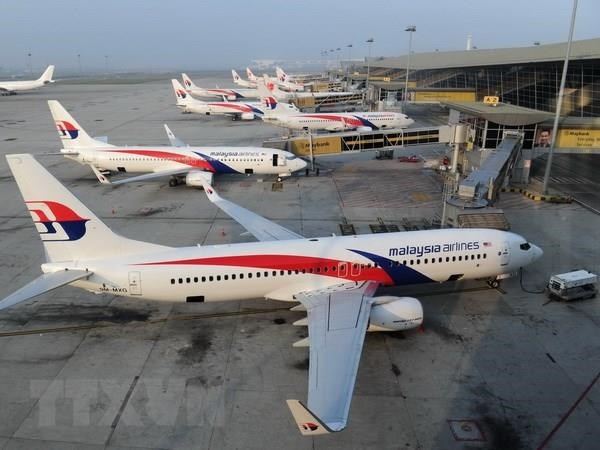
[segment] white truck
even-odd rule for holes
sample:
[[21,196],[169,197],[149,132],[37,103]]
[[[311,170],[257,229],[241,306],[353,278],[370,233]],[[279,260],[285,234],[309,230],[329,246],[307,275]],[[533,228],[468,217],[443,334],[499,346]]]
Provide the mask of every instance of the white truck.
[[598,276],[586,270],[577,270],[551,276],[546,289],[548,297],[562,299],[560,300],[568,301],[591,298],[595,297],[597,293],[597,287],[596,287]]

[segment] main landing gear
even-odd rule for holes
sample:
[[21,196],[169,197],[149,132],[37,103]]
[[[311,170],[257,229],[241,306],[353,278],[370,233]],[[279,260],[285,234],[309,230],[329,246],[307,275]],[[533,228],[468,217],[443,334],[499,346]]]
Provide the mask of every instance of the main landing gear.
[[500,281],[497,279],[491,279],[487,281],[487,283],[490,288],[497,289],[500,285]]
[[172,177],[169,181],[169,186],[172,187],[176,187],[179,183],[180,185],[178,178],[176,177]]

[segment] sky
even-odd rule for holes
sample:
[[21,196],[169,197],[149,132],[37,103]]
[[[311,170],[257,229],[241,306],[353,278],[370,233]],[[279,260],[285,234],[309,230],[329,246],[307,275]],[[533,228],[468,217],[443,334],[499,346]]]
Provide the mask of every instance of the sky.
[[[364,58],[368,52],[366,40],[373,37],[372,56],[397,56],[407,53],[409,36],[404,30],[409,24],[418,27],[413,37],[413,52],[423,52],[465,49],[467,34],[473,35],[473,45],[484,48],[529,46],[534,42],[549,43],[561,42],[567,40],[572,0],[389,0],[218,0],[0,0],[2,14],[0,68],[3,72],[28,70],[30,60],[34,73],[51,63],[57,65],[57,72],[78,71],[80,60],[83,71],[127,71],[243,69],[254,59],[297,60],[320,60],[322,50],[341,48],[339,58],[348,58],[348,44],[352,44],[351,58]],[[574,36],[575,40],[599,37],[600,0],[579,0]]]

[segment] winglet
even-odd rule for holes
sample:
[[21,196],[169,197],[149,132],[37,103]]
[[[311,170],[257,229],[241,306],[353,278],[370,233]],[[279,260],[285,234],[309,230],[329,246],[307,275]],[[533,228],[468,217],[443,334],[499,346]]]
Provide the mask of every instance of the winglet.
[[209,200],[213,203],[221,199],[221,198],[214,188],[214,187],[209,184],[206,180],[202,179],[200,181],[202,184],[203,189],[205,192]]
[[325,424],[306,408],[304,404],[298,400],[288,399],[287,404],[302,435],[307,436],[323,435],[331,433],[331,431]]
[[90,164],[90,166],[97,177],[101,184],[112,184],[109,179],[105,176],[92,164]]
[[165,129],[166,133],[171,145],[175,147],[185,147],[186,145],[183,141],[176,137],[167,124],[163,124]]

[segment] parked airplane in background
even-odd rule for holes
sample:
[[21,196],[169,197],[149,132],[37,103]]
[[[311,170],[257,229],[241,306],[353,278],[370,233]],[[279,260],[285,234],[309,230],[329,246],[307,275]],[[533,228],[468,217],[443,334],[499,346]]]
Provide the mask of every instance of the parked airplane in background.
[[258,98],[258,93],[257,89],[248,89],[238,88],[234,89],[228,88],[221,88],[207,89],[196,86],[192,80],[184,73],[182,73],[182,77],[186,92],[197,97],[215,97],[233,101],[242,99],[253,98]]
[[[262,77],[257,77],[253,75],[249,68],[247,70],[252,76],[255,81],[249,81],[242,79],[236,71],[232,69],[232,75],[234,83],[242,87],[257,88],[258,83],[262,83],[264,82]],[[292,82],[284,81],[278,79],[275,81],[282,90],[290,92],[300,91],[304,91],[304,85]]]
[[343,113],[302,113],[292,104],[280,103],[273,97],[261,98],[265,106],[265,114],[262,118],[265,122],[290,129],[306,130],[344,131],[349,130],[368,131],[392,128],[405,128],[415,122],[402,113],[388,112],[365,112]]
[[[273,80],[265,73],[263,76],[263,83],[258,83],[257,90],[260,97],[272,96],[279,100],[287,101],[295,99],[312,97],[316,99],[320,99],[336,97],[354,97],[358,94],[355,92],[332,92],[328,91],[324,92],[286,92],[281,90],[277,82]],[[266,92],[263,88],[267,88]]]
[[302,435],[318,435],[345,429],[366,330],[389,331],[413,329],[423,322],[423,308],[417,298],[375,295],[378,285],[399,286],[418,283],[435,283],[458,280],[504,277],[537,260],[543,251],[515,233],[491,229],[451,229],[315,238],[308,239],[220,197],[212,187],[204,185],[208,199],[254,235],[261,242],[175,248],[129,239],[113,233],[109,228],[29,154],[6,155],[8,163],[44,246],[46,261],[41,267],[43,275],[0,301],[1,310],[65,285],[70,285],[94,292],[126,297],[177,302],[205,302],[264,298],[300,302],[307,315],[298,325],[308,324],[309,337],[296,345],[310,345],[310,361],[307,406],[297,400],[287,400]]
[[234,70],[230,71],[232,72],[233,82],[238,85],[242,87],[248,88],[252,88],[256,89],[257,85],[257,81],[248,81],[241,78],[238,73]]
[[284,72],[282,68],[276,66],[276,75],[278,82],[278,84],[286,90],[291,91],[304,91],[306,85],[302,83],[295,81],[291,78]]
[[[271,174],[280,177],[288,176],[306,167],[306,162],[287,151],[260,147],[196,147],[184,146],[165,125],[172,146],[116,146],[90,137],[68,112],[56,101],[52,100],[48,103],[63,145],[61,152],[68,158],[90,166],[101,182],[107,184],[120,184],[130,182],[145,181],[162,177],[170,177],[169,186],[175,186],[181,183],[200,188],[205,183],[211,184],[214,174]],[[106,176],[107,172],[140,173],[145,174],[116,181],[110,183]]]
[[172,79],[172,84],[175,94],[177,100],[176,105],[185,113],[195,113],[207,115],[226,115],[232,117],[233,120],[241,119],[242,120],[251,120],[262,117],[264,113],[261,102],[231,102],[227,101],[215,102],[206,102],[193,98],[176,79]]
[[20,91],[33,90],[51,83],[55,83],[52,79],[55,66],[53,65],[49,65],[40,77],[36,80],[10,81],[0,81],[0,94],[5,95],[10,95]]

